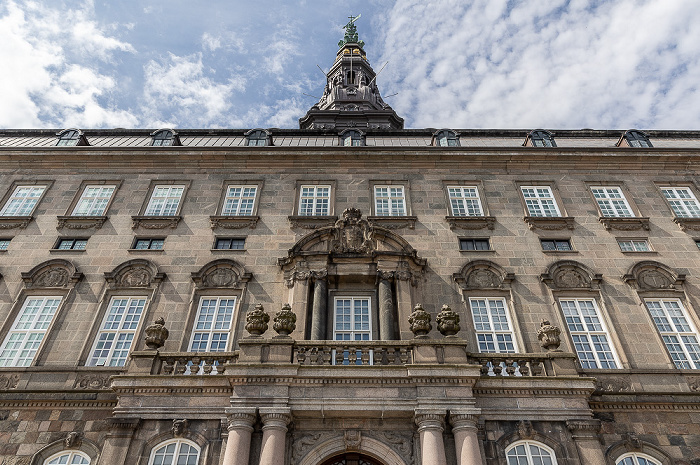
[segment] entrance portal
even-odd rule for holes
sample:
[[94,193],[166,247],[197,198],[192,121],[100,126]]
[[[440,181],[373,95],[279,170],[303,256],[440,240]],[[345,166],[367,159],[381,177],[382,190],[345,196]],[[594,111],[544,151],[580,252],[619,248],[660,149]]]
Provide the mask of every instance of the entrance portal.
[[360,454],[352,453],[348,453],[338,456],[336,456],[322,463],[322,465],[382,465],[381,463],[369,457]]

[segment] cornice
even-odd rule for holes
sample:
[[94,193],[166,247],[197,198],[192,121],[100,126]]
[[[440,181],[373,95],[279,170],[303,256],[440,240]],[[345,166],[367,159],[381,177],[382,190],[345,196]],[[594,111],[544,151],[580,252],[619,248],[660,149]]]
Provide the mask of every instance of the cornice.
[[700,412],[700,402],[650,402],[638,401],[634,402],[614,401],[589,401],[590,406],[593,411],[618,412],[637,411],[661,411],[676,412],[680,411],[685,412]]

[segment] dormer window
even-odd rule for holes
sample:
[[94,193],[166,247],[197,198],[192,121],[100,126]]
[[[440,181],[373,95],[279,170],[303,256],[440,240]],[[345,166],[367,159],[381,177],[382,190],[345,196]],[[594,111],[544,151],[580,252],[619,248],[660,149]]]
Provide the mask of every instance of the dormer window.
[[255,129],[246,134],[247,140],[246,146],[266,146],[271,145],[270,140],[270,132],[260,129]]
[[433,145],[443,147],[452,147],[460,145],[458,136],[454,131],[448,130],[439,130],[434,136]]
[[553,135],[551,132],[544,130],[534,130],[529,133],[523,146],[542,147],[556,147],[556,144],[554,140]]
[[364,137],[362,133],[358,131],[354,130],[348,130],[343,132],[340,136],[340,145],[348,147],[351,146],[364,146],[365,144]]
[[151,134],[152,138],[151,146],[177,146],[181,145],[179,139],[178,135],[173,130],[167,129],[161,129]]
[[89,145],[86,139],[80,130],[76,129],[67,129],[63,131],[58,133],[57,132],[58,140],[55,146],[70,146]]
[[635,130],[627,130],[623,135],[617,145],[620,146],[624,146],[623,141],[626,141],[628,147],[641,148],[653,147],[647,135],[641,131]]

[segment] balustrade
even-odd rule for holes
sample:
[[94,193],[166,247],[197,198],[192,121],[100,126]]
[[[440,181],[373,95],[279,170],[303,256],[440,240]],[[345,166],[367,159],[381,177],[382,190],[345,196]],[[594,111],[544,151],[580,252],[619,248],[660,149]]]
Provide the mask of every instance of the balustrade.
[[161,352],[159,355],[161,362],[159,374],[168,375],[223,375],[225,371],[225,364],[237,363],[238,352],[188,352],[166,353]]
[[315,341],[311,343],[304,341],[295,343],[294,354],[294,360],[301,365],[404,365],[412,362],[412,349],[410,344],[363,341]]

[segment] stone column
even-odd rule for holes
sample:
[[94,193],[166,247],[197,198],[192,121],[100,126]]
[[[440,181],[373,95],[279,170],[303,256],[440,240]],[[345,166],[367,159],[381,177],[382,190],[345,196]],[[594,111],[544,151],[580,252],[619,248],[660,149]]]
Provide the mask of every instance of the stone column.
[[110,429],[105,438],[104,445],[98,461],[98,465],[124,464],[129,462],[127,455],[130,444],[135,430],[138,426],[140,419],[136,418],[108,418],[107,423]]
[[571,420],[567,422],[567,428],[571,431],[574,442],[580,455],[581,463],[592,464],[605,464],[605,457],[598,434],[600,430],[600,420]]
[[379,321],[379,337],[381,341],[395,340],[394,323],[394,298],[391,280],[394,274],[393,272],[379,271],[378,276]]
[[327,319],[328,315],[327,302],[327,270],[311,272],[314,278],[313,289],[312,315],[311,322],[311,329],[310,340],[325,340],[327,337]]
[[418,432],[420,436],[421,456],[421,465],[446,465],[446,458],[443,438],[445,410],[416,409],[415,414],[415,421],[418,426]]
[[291,420],[290,408],[259,408],[260,416],[263,423],[262,429],[263,433],[260,458],[260,465],[285,465],[286,446],[285,442],[286,440],[287,426]]
[[482,465],[482,459],[477,432],[477,414],[461,413],[458,411],[451,411],[450,421],[455,442],[457,461],[457,465]]
[[256,408],[239,408],[233,413],[228,414],[228,435],[222,465],[248,465],[249,461],[251,436],[254,429],[253,425],[256,419]]

